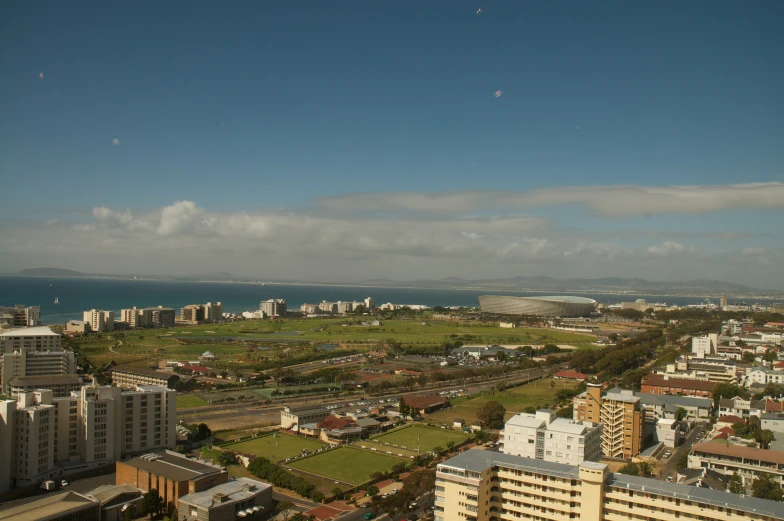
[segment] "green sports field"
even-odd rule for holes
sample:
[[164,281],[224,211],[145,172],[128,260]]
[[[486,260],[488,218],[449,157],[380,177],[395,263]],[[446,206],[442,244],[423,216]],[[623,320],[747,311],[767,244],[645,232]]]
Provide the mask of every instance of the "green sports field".
[[206,405],[209,404],[204,399],[196,395],[178,395],[176,399],[176,405],[178,410]]
[[318,440],[308,438],[295,436],[287,434],[281,434],[276,437],[270,435],[229,445],[223,448],[235,451],[259,456],[274,462],[282,461],[288,458],[300,455],[302,449],[306,449],[310,451],[314,451],[326,445]]
[[421,453],[429,451],[438,446],[446,448],[449,441],[459,444],[467,440],[469,436],[459,432],[452,430],[428,427],[414,424],[373,438],[372,441],[405,447],[410,450],[416,449],[418,442]]
[[393,466],[407,460],[396,457],[350,447],[343,447],[338,449],[330,451],[297,461],[289,465],[292,468],[325,477],[330,479],[358,485],[365,483],[370,480],[371,475],[376,472],[391,471]]

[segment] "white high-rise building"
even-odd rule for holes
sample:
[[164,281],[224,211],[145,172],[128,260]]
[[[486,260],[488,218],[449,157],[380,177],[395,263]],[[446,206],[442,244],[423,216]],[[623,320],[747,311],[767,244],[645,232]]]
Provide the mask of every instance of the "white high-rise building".
[[338,301],[337,304],[337,312],[340,314],[348,314],[352,312],[353,310],[353,304],[352,302],[348,302]]
[[100,387],[86,386],[66,397],[56,398],[50,390],[21,393],[16,400],[0,401],[0,469],[0,493],[17,486],[36,485],[42,481],[106,465],[127,456],[159,449],[174,449],[176,441],[176,392],[157,386],[138,386],[133,391],[107,386]]
[[718,345],[718,334],[713,333],[700,337],[692,337],[692,353],[698,358],[705,358],[707,355],[716,354]]
[[260,302],[260,311],[264,313],[267,317],[280,316],[285,316],[287,309],[287,304],[286,300],[282,299],[270,299],[265,301]]
[[26,307],[20,304],[12,307],[4,306],[0,306],[0,328],[31,327],[40,326],[40,306],[32,306]]
[[37,327],[32,327],[16,329],[0,333],[0,354],[8,353],[20,349],[27,349],[35,351],[61,350],[61,335],[52,331],[49,327],[41,326]]
[[114,330],[114,311],[107,311],[96,309],[83,312],[83,321],[88,323],[93,332],[108,332]]
[[367,297],[364,301],[365,310],[370,311],[374,310],[376,306],[375,305],[374,299],[371,297]]
[[507,421],[504,428],[502,438],[503,447],[502,452],[546,461],[576,465],[584,461],[599,461],[602,456],[601,445],[601,424],[556,417],[555,412],[551,410],[540,410],[533,414],[518,413]]

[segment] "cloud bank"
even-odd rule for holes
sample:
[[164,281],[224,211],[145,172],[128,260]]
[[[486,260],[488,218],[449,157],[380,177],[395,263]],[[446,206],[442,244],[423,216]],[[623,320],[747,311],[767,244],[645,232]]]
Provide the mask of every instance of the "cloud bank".
[[[255,211],[214,211],[193,201],[177,201],[157,209],[144,211],[96,206],[86,221],[81,215],[64,213],[56,218],[1,227],[0,264],[16,269],[47,265],[108,273],[185,274],[225,271],[257,277],[347,281],[371,278],[411,279],[454,276],[485,278],[521,275],[547,275],[559,277],[638,276],[653,279],[716,278],[765,287],[784,287],[784,274],[775,268],[784,260],[781,232],[690,228],[690,215],[733,209],[784,210],[784,184],[778,182],[699,187],[662,187],[628,186],[551,188],[524,192],[495,192],[352,194],[317,199],[311,204],[296,210],[265,208]],[[608,220],[623,224],[628,217],[682,214],[679,229],[616,229],[595,225]],[[576,223],[535,215],[537,209],[579,204],[589,215]]]

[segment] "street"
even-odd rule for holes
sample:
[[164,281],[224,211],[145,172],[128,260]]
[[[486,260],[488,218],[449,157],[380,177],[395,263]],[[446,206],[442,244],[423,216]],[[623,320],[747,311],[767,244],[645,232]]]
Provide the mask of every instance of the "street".
[[664,479],[675,472],[677,463],[682,454],[691,450],[691,446],[700,438],[705,429],[705,424],[701,423],[696,425],[689,435],[677,449],[675,449],[665,465],[662,469],[661,475]]

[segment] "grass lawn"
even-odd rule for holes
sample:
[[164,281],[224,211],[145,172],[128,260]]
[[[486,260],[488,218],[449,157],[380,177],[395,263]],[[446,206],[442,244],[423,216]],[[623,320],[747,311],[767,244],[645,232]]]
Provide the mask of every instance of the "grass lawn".
[[182,409],[207,405],[207,402],[199,396],[190,394],[192,395],[178,395],[176,399],[176,405],[178,410]]
[[251,454],[262,457],[274,462],[281,461],[291,457],[300,455],[302,449],[313,451],[325,446],[325,444],[315,439],[294,436],[286,434],[282,434],[274,438],[270,435],[249,440],[227,446],[224,448],[236,451]]
[[447,449],[447,442],[452,441],[456,444],[461,443],[468,439],[468,436],[460,432],[444,429],[415,425],[402,428],[373,438],[373,441],[381,443],[388,443],[392,445],[404,446],[410,450],[417,448],[417,439],[419,436],[419,448],[422,453],[432,450],[436,445]]
[[572,382],[555,380],[555,387],[550,387],[550,380],[541,380],[490,395],[486,395],[458,402],[451,410],[437,412],[426,417],[429,422],[449,424],[458,418],[470,423],[476,421],[476,411],[487,401],[496,400],[506,408],[506,420],[517,413],[523,412],[529,406],[540,408],[547,404],[553,405],[555,394],[562,389],[573,389],[578,383]]
[[378,472],[391,471],[393,466],[407,460],[396,457],[348,447],[344,447],[295,462],[288,466],[296,469],[324,476],[329,479],[347,482],[355,485],[359,485],[369,481],[372,474]]

